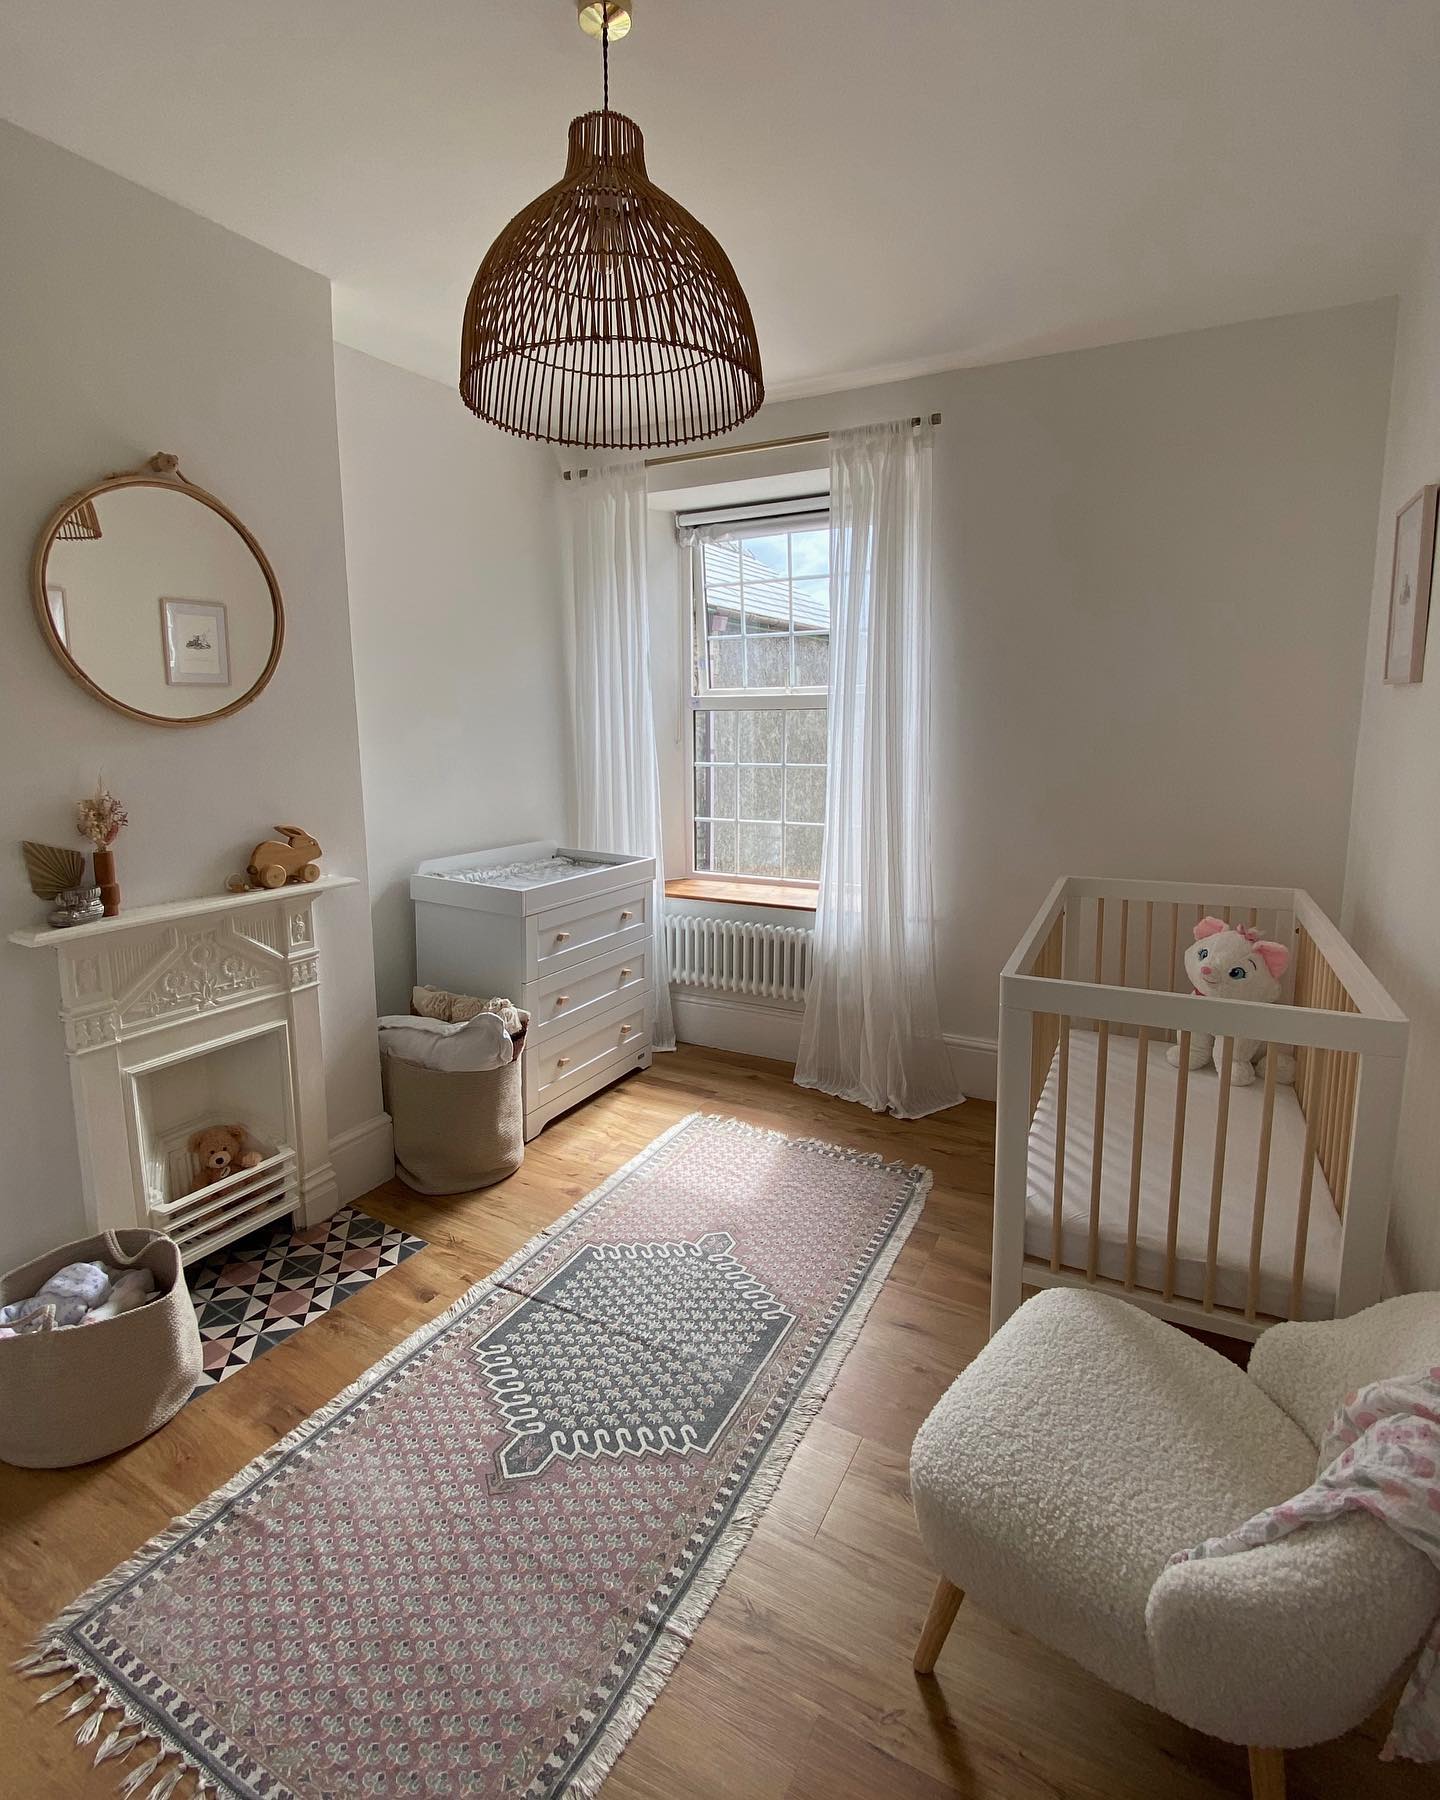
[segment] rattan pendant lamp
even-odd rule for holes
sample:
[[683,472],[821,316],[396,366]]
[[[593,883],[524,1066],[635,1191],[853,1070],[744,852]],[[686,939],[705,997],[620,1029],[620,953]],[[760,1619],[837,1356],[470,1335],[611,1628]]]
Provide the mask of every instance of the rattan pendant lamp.
[[608,55],[610,39],[628,32],[634,0],[579,0],[581,27],[602,39],[604,106],[571,121],[565,176],[513,218],[495,240],[477,273],[464,314],[459,388],[467,406],[482,419],[522,436],[578,447],[634,449],[675,446],[727,432],[755,414],[765,397],[759,350],[748,302],[723,248],[695,218],[647,178],[641,130],[631,119],[609,109]]

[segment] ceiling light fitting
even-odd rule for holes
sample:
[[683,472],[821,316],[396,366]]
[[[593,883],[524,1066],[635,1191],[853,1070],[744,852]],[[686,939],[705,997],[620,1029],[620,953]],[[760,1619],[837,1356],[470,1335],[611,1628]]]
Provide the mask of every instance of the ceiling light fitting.
[[616,0],[579,0],[581,28],[601,39],[604,83],[603,109],[574,118],[569,129],[569,157],[563,178],[515,216],[495,240],[476,274],[463,319],[459,388],[467,406],[482,419],[523,436],[576,447],[644,449],[695,442],[729,431],[754,415],[765,398],[759,348],[748,302],[725,251],[698,220],[648,179],[640,127],[609,107],[609,42],[630,31],[631,7]]

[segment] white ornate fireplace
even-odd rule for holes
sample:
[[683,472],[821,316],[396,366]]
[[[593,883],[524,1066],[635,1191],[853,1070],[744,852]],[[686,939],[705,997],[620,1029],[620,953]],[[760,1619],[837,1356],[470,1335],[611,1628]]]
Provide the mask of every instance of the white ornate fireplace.
[[[97,1230],[140,1225],[168,1232],[188,1262],[286,1212],[311,1225],[335,1212],[340,1200],[330,1159],[319,1004],[320,966],[314,919],[316,902],[327,890],[354,884],[351,877],[325,876],[311,884],[151,906],[82,926],[11,933],[11,943],[56,952],[87,1217]],[[262,1161],[202,1187],[187,1145],[195,1129],[230,1122],[244,1125]]]

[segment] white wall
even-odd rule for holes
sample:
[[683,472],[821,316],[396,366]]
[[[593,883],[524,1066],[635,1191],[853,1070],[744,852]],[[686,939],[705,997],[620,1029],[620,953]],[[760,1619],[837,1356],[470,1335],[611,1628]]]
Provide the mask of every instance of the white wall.
[[[941,410],[934,474],[934,794],[942,1024],[953,1037],[994,1039],[998,970],[1051,881],[1062,872],[1303,884],[1330,910],[1340,903],[1394,326],[1391,301],[970,370],[770,406],[738,438],[768,438]],[[666,766],[667,863],[683,859],[683,765],[673,709],[681,670],[673,557],[664,542],[653,546],[660,736]],[[762,454],[655,472],[654,484],[767,474],[771,465]],[[814,450],[788,453],[800,471]]]
[[[365,877],[365,853],[343,547],[328,284],[326,280],[38,139],[0,123],[0,243],[5,244],[3,343],[0,348],[0,766],[0,919],[8,930],[44,918],[23,876],[19,838],[74,844],[73,801],[93,788],[98,770],[129,808],[131,824],[117,845],[120,879],[128,905],[217,891],[276,820],[297,820],[320,837],[328,870]],[[35,535],[52,509],[76,487],[163,450],[178,454],[186,473],[230,504],[268,550],[287,604],[286,649],[267,692],[233,719],[172,731],[126,719],[85,695],[48,652],[32,615],[26,572]],[[7,1029],[0,1097],[0,1264],[8,1265],[84,1229],[54,958],[0,943],[0,1015]],[[319,907],[331,1135],[359,1132],[381,1113],[365,886],[328,895]],[[340,1157],[336,1168],[344,1184],[353,1162]]]
[[551,454],[479,422],[465,408],[456,390],[342,347],[335,358],[357,696],[370,866],[378,1000],[381,1012],[408,1011],[415,948],[407,879],[421,858],[517,841],[565,835],[568,708],[563,685],[562,582],[555,509],[556,469]]
[[1404,1100],[1396,1156],[1391,1243],[1403,1287],[1440,1289],[1440,956],[1440,829],[1437,825],[1437,797],[1440,793],[1440,592],[1432,593],[1425,680],[1405,687],[1386,687],[1383,677],[1395,513],[1425,484],[1440,480],[1440,234],[1439,229],[1431,237],[1401,298],[1383,487],[1380,498],[1364,700],[1355,778],[1343,921],[1357,947],[1412,1021]]

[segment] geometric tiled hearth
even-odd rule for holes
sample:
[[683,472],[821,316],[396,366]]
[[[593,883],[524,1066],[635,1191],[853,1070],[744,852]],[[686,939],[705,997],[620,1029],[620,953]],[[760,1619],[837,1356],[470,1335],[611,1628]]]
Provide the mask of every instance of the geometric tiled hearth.
[[195,1393],[217,1384],[424,1247],[427,1242],[348,1207],[314,1227],[296,1232],[285,1218],[221,1249],[186,1270],[203,1342],[204,1371]]

